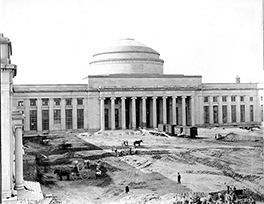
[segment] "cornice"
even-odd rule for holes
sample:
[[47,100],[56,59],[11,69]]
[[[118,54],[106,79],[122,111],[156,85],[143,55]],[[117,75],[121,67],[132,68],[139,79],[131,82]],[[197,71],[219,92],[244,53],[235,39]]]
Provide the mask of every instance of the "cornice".
[[141,61],[146,62],[155,62],[162,63],[163,65],[164,61],[165,60],[160,59],[156,59],[144,58],[122,58],[118,59],[115,58],[111,59],[96,60],[89,63],[90,65],[96,63],[117,63],[132,62],[137,62]]

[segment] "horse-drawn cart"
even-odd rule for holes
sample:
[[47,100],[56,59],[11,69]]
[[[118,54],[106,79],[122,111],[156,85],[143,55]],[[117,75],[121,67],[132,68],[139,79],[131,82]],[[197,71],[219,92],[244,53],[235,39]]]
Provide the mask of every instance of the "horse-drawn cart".
[[83,160],[81,161],[74,161],[73,164],[69,165],[68,166],[63,168],[59,168],[55,169],[54,173],[58,175],[57,176],[61,181],[63,177],[63,176],[67,176],[67,179],[70,180],[76,180],[80,179],[85,180],[91,178],[97,178],[103,176],[107,171],[105,167],[100,163],[102,162],[92,162],[87,160]]

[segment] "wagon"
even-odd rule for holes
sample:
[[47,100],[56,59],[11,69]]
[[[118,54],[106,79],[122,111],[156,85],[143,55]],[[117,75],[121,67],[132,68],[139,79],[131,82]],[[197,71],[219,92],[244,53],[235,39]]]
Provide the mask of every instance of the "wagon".
[[73,180],[81,179],[84,180],[88,179],[92,177],[97,177],[95,178],[102,176],[107,172],[106,168],[102,165],[97,163],[92,163],[89,161],[82,161],[80,162],[76,161],[74,167],[73,165],[72,174],[71,176]]

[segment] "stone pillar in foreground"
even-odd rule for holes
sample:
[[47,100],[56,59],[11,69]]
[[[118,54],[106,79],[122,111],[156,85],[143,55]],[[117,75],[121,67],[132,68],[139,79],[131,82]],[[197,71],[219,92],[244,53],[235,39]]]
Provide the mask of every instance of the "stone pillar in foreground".
[[12,115],[13,121],[13,127],[15,134],[15,189],[18,190],[24,190],[23,170],[23,151],[22,136],[23,118],[24,118],[22,113],[19,111],[14,111]]

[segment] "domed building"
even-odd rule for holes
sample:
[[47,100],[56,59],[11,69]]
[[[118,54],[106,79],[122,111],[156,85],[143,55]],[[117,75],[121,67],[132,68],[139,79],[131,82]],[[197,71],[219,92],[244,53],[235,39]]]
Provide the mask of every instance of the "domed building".
[[100,52],[93,55],[93,60],[90,64],[90,68],[92,71],[92,73],[96,73],[97,75],[102,74],[158,74],[163,74],[163,65],[164,61],[158,57],[161,55],[153,49],[148,47],[141,43],[134,40],[134,39],[127,38],[120,40],[114,45]]
[[59,130],[72,130],[83,129],[91,131],[125,129],[136,129],[140,127],[156,128],[161,124],[173,125],[178,127],[207,126],[241,126],[259,124],[261,120],[261,111],[259,91],[256,83],[202,83],[202,76],[192,75],[165,75],[163,69],[164,62],[157,51],[133,39],[127,38],[118,41],[112,46],[94,54],[89,66],[89,73],[94,73],[87,77],[88,84],[62,85],[14,85],[13,109],[23,110],[25,115],[24,128],[26,134]]
[[163,66],[164,62],[157,51],[133,39],[122,39],[112,46],[94,55],[89,67],[94,74],[87,77],[88,84],[64,84],[38,85],[34,84],[22,85],[13,84],[12,78],[16,76],[16,65],[11,64],[11,42],[0,34],[1,58],[1,119],[1,129],[2,133],[1,137],[2,173],[3,177],[2,186],[2,199],[11,199],[15,192],[24,189],[23,172],[22,141],[22,128],[25,135],[46,133],[64,130],[75,130],[102,131],[119,129],[126,130],[133,130],[141,127],[153,129],[158,128],[163,131],[176,134],[182,133],[190,134],[191,127],[238,126],[246,126],[259,125],[263,119],[263,88],[256,83],[240,83],[240,79],[235,83],[202,83],[202,76],[168,75],[163,74]]

